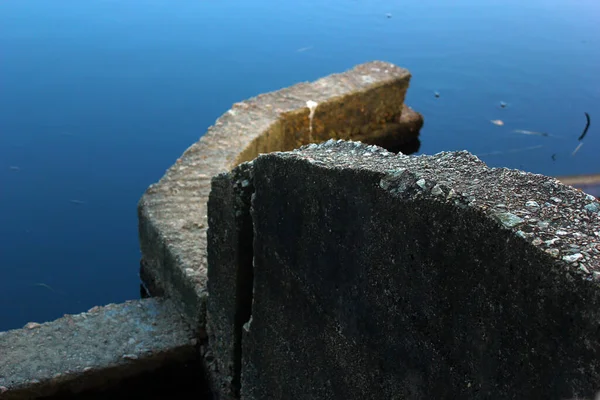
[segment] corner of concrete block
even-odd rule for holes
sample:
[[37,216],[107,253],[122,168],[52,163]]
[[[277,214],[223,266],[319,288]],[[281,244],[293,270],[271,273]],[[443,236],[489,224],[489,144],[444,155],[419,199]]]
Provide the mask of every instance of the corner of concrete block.
[[221,392],[239,395],[240,383],[242,326],[250,319],[252,301],[253,275],[252,265],[253,253],[253,230],[250,212],[250,199],[253,192],[253,164],[249,162],[240,165],[229,172],[213,177],[208,203],[208,220],[209,225],[207,234],[208,244],[207,258],[208,264],[208,278],[207,287],[209,293],[207,307],[209,340],[208,344],[214,358],[214,367],[217,373]]

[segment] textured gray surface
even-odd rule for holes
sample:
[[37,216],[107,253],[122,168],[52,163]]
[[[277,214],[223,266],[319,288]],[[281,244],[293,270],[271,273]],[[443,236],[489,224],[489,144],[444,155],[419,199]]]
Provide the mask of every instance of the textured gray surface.
[[[374,61],[359,65],[343,73],[333,74],[309,83],[302,83],[273,92],[263,94],[236,104],[216,121],[198,142],[190,146],[158,182],[150,186],[140,200],[138,206],[139,233],[142,256],[140,276],[153,295],[163,295],[174,300],[197,330],[202,341],[207,338],[207,296],[207,205],[212,177],[229,171],[241,163],[253,160],[258,154],[293,149],[307,143],[324,141],[332,137],[342,137],[395,147],[402,145],[418,146],[418,135],[423,122],[422,116],[403,103],[411,76],[407,70],[385,62]],[[231,365],[241,331],[238,323],[231,324],[238,316],[220,320],[215,316],[212,330],[216,351],[207,353],[210,367],[220,369],[213,384],[225,392],[224,385],[229,385],[229,392],[235,391],[238,368]],[[213,295],[213,309],[229,309],[238,297],[236,286],[226,287],[227,277],[222,282],[215,282],[214,290],[226,290]],[[317,108],[309,109],[313,101]]]
[[299,399],[464,398],[543,399],[591,398],[600,387],[600,287],[600,218],[596,200],[551,178],[507,169],[489,169],[473,155],[463,152],[414,157],[396,156],[383,150],[354,143],[329,142],[323,145],[309,145],[298,151],[265,155],[254,161],[254,295],[251,322],[246,324],[243,340],[242,399],[289,398]]
[[207,233],[208,243],[208,290],[210,295],[207,307],[208,330],[211,355],[215,362],[208,366],[219,380],[217,384],[221,400],[239,398],[239,392],[241,361],[241,338],[242,326],[250,317],[252,298],[252,262],[253,228],[250,213],[250,201],[253,190],[250,163],[243,163],[231,173],[221,174],[213,179],[212,188],[208,203],[208,212],[209,228]]
[[23,329],[0,332],[0,399],[24,399],[50,395],[60,391],[79,391],[114,383],[126,377],[156,368],[166,361],[193,359],[196,355],[196,332],[190,329],[171,302],[157,299],[147,299],[93,308],[86,313],[71,315],[44,324],[29,323]]
[[[421,116],[403,104],[411,73],[406,70],[385,62],[375,61],[359,65],[343,73],[331,75],[310,83],[302,83],[237,103],[211,126],[201,139],[187,150],[156,184],[151,185],[140,200],[138,207],[139,232],[142,255],[141,277],[153,291],[175,299],[202,334],[205,329],[207,264],[206,259],[207,202],[212,177],[230,170],[241,162],[253,160],[259,153],[292,149],[315,140],[341,135],[368,140],[391,135],[397,141],[408,141],[416,138],[423,121]],[[313,119],[309,118],[308,100],[318,103]]]

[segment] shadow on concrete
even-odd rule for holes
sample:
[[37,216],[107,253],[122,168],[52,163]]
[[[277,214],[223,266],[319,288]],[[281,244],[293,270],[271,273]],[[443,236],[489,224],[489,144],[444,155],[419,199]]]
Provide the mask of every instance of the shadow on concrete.
[[394,153],[400,153],[404,154],[409,155],[416,153],[420,150],[421,142],[418,137],[410,142],[399,144],[392,142],[377,144],[379,143],[369,143],[374,144]]
[[192,362],[171,364],[154,371],[142,374],[138,376],[124,380],[117,385],[101,390],[94,390],[86,391],[76,394],[63,392],[56,395],[41,398],[47,400],[63,400],[128,399],[142,398],[146,400],[153,399],[167,399],[171,398],[204,400],[213,398],[202,372],[204,370],[199,359]]

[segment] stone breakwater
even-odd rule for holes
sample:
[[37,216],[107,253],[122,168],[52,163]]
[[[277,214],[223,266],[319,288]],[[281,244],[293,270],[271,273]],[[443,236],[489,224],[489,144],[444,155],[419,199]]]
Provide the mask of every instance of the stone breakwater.
[[[274,92],[263,94],[234,105],[232,109],[223,114],[198,142],[192,145],[165,174],[159,182],[150,186],[138,204],[139,228],[142,255],[140,275],[152,293],[175,299],[189,319],[198,329],[202,337],[206,338],[207,262],[207,206],[212,177],[253,159],[262,153],[290,150],[312,142],[324,141],[331,138],[360,140],[370,143],[398,146],[416,141],[423,122],[422,116],[403,104],[411,75],[408,71],[388,63],[376,61],[360,65],[344,73],[334,74],[310,83],[302,83]],[[221,327],[219,335],[213,342],[214,348],[228,348],[233,339],[233,323],[227,315],[223,321],[214,321]],[[226,364],[210,367],[218,370],[216,386],[230,392],[235,367],[229,360]]]
[[[160,181],[150,187],[139,202],[140,238],[142,256],[140,273],[144,284],[156,298],[97,307],[78,315],[67,315],[55,321],[40,324],[32,322],[22,329],[0,333],[0,399],[29,399],[54,395],[63,396],[116,385],[128,376],[136,376],[173,364],[195,363],[201,353],[206,369],[210,369],[214,390],[224,396],[231,391],[233,370],[239,371],[239,366],[230,370],[207,351],[206,315],[207,283],[206,247],[207,205],[212,177],[253,159],[260,153],[293,149],[314,141],[324,141],[331,137],[360,140],[398,149],[418,149],[418,135],[424,119],[403,103],[410,76],[408,71],[388,63],[376,61],[360,65],[346,72],[329,76],[310,83],[303,83],[237,103],[220,118],[199,141],[190,147]],[[223,350],[234,331],[233,327],[222,332],[222,337],[212,341],[213,348]]]

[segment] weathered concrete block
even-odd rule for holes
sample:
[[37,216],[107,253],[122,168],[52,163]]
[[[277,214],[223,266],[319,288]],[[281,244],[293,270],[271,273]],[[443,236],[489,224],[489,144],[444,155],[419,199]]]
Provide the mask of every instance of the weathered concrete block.
[[[403,104],[410,79],[409,71],[385,62],[375,61],[360,65],[343,73],[331,75],[310,83],[302,83],[274,92],[264,94],[233,105],[232,109],[223,114],[201,139],[187,150],[156,184],[151,185],[141,198],[138,206],[139,236],[142,255],[140,276],[153,295],[164,295],[174,300],[197,328],[201,337],[206,338],[207,262],[207,205],[212,177],[229,171],[241,163],[253,160],[258,154],[293,149],[305,144],[322,141],[334,137],[395,146],[416,141],[423,122],[421,115]],[[229,322],[221,321],[218,329],[228,326]],[[236,298],[234,287],[230,298]],[[233,354],[233,346],[227,354]],[[226,287],[216,283],[215,287]]]
[[29,399],[52,395],[60,392],[75,393],[90,389],[105,387],[146,371],[151,371],[169,362],[192,360],[197,357],[196,342],[197,333],[187,325],[171,301],[157,299],[146,299],[92,308],[89,312],[76,315],[66,315],[62,318],[43,324],[29,323],[23,329],[0,332],[0,399]]
[[489,169],[476,157],[464,152],[414,157],[396,156],[381,149],[350,142],[329,142],[295,151],[260,156],[253,162],[255,194],[251,205],[254,228],[254,292],[251,321],[245,325],[242,346],[242,399],[288,398],[301,399],[473,399],[482,398],[543,399],[591,398],[600,387],[600,222],[597,200],[547,177],[506,169]]
[[209,244],[207,257],[208,265],[208,289],[210,296],[207,305],[207,320],[210,348],[210,355],[214,362],[208,366],[215,377],[215,390],[219,392],[222,400],[227,399],[239,398],[239,392],[241,361],[241,339],[242,325],[250,318],[252,298],[253,227],[250,212],[250,202],[253,191],[251,163],[243,163],[230,173],[221,174],[213,178],[211,191],[208,202],[208,214],[209,228],[207,232],[207,239]]

